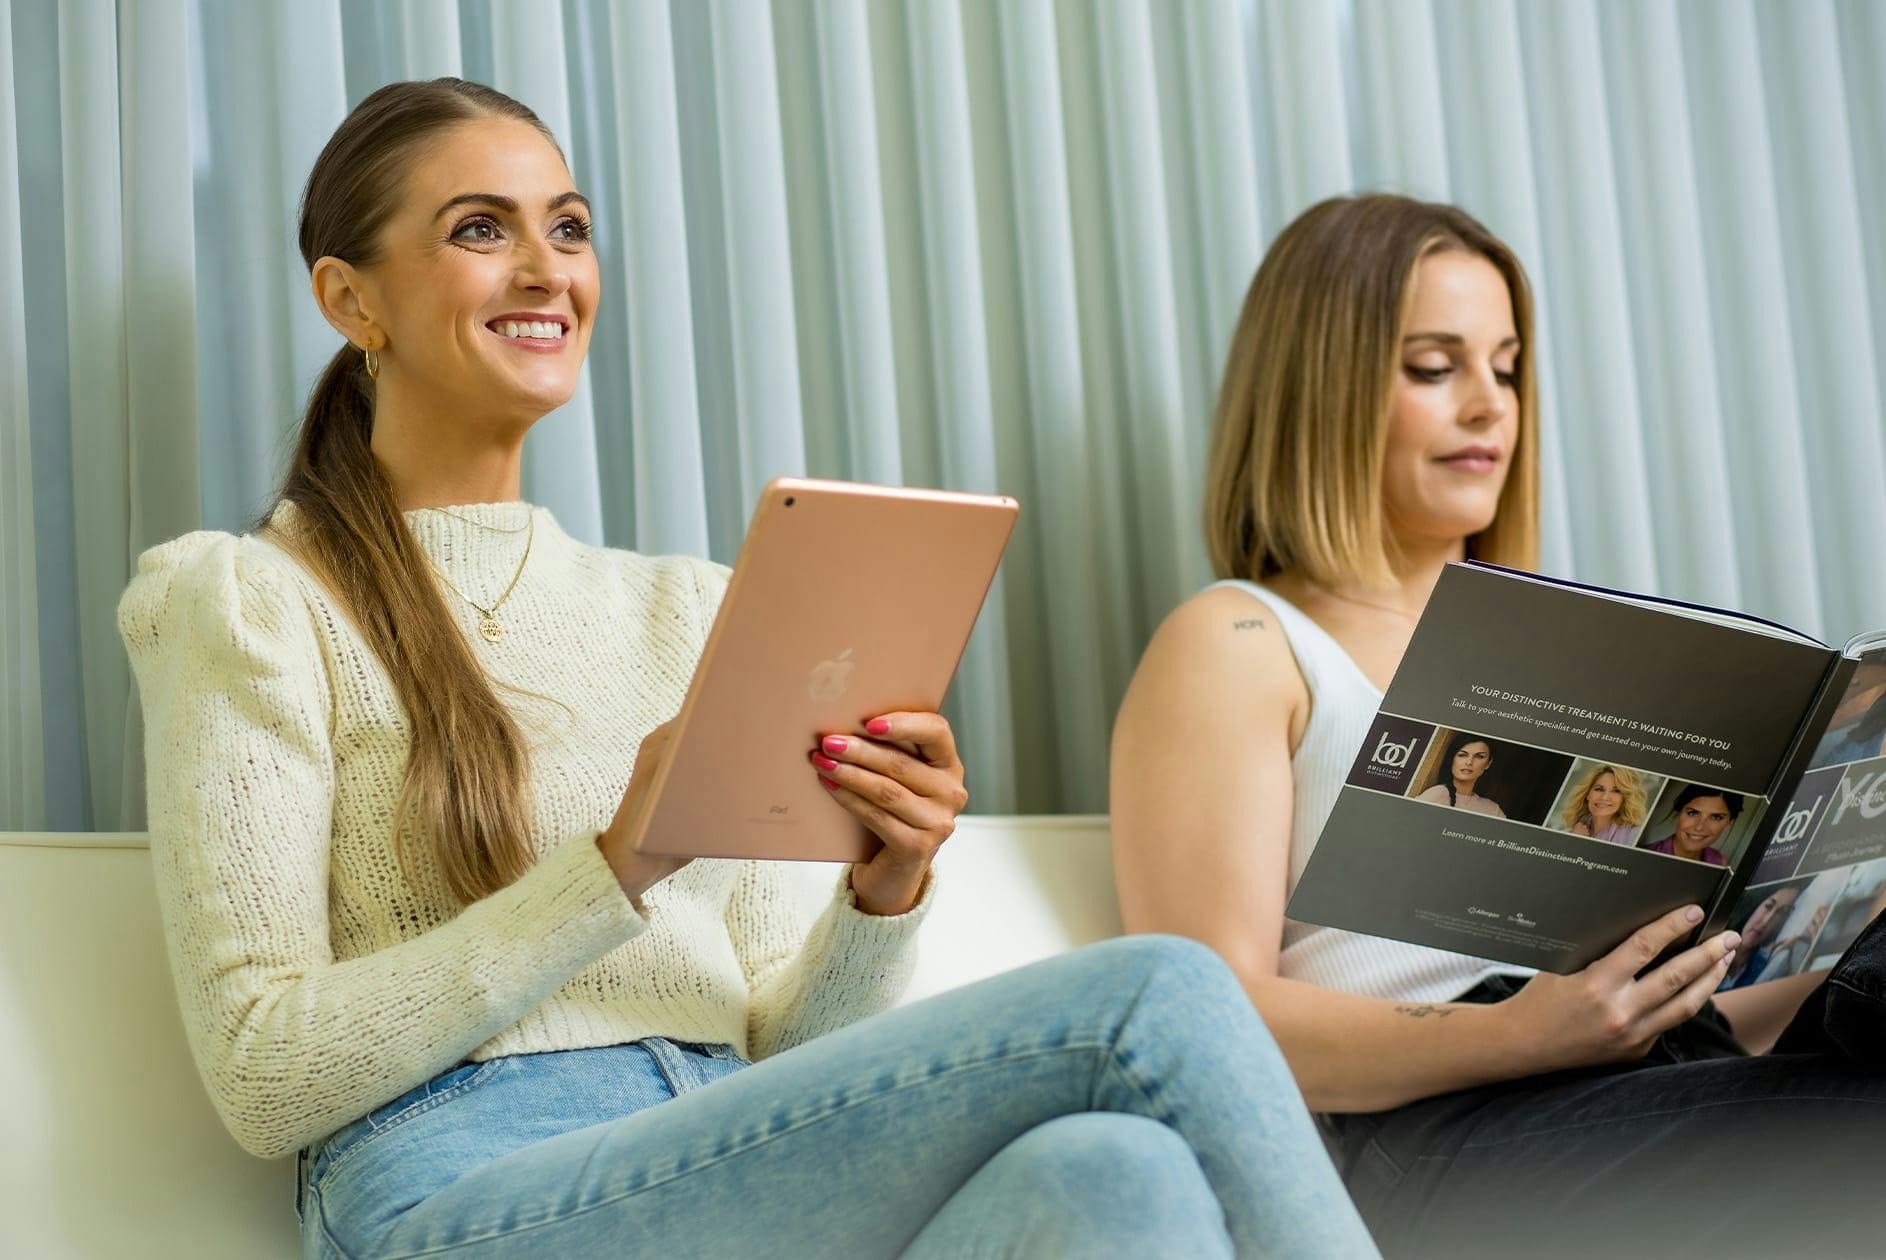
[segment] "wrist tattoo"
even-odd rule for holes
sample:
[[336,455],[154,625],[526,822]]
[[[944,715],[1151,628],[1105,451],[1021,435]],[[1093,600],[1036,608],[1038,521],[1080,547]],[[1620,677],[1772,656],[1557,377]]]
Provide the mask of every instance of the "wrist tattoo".
[[1266,628],[1264,620],[1260,618],[1249,618],[1234,621],[1233,628],[1238,631],[1259,630]]
[[1404,1014],[1412,1018],[1424,1018],[1430,1016],[1445,1017],[1454,1013],[1454,1008],[1438,1006],[1431,1004],[1420,1004],[1418,1005],[1399,1005],[1394,1008],[1397,1013]]

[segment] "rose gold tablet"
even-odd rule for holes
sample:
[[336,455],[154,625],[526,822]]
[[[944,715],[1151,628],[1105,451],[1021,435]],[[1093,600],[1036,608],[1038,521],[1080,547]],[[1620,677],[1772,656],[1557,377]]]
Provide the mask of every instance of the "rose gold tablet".
[[879,844],[822,786],[807,756],[823,732],[864,736],[863,722],[883,712],[936,710],[940,706],[998,567],[1020,508],[1008,497],[799,479],[776,479],[762,494],[676,723],[668,754],[631,825],[630,843],[640,851],[662,855],[832,861],[869,859]]

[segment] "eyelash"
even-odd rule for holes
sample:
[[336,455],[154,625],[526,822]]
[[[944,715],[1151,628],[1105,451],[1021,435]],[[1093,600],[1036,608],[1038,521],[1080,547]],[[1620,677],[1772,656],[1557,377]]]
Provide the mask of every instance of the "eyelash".
[[[1404,369],[1416,379],[1426,384],[1439,384],[1454,368],[1427,368],[1409,365]],[[1517,372],[1495,372],[1496,378],[1501,384],[1510,388],[1517,388]]]
[[[463,235],[468,228],[485,225],[500,233],[502,229],[495,219],[488,215],[479,214],[467,217],[453,228],[448,239],[456,243],[465,244],[469,241],[473,247],[497,243],[500,237],[468,238]],[[553,233],[565,228],[574,229],[574,235],[563,237],[560,244],[584,245],[592,241],[593,225],[586,219],[576,216],[568,216],[558,221],[551,229]]]

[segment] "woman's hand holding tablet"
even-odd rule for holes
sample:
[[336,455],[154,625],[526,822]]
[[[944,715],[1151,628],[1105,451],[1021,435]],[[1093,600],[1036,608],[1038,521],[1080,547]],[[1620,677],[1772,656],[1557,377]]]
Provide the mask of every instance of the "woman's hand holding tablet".
[[933,712],[901,712],[877,716],[864,724],[871,738],[830,733],[809,755],[823,783],[837,801],[883,843],[870,861],[852,867],[851,884],[860,909],[874,915],[900,915],[915,905],[931,862],[969,801],[962,767],[948,720]]
[[643,854],[631,845],[631,823],[644,803],[643,799],[656,776],[672,739],[675,723],[671,720],[652,729],[641,743],[630,779],[609,827],[598,836],[597,845],[614,872],[626,896],[634,903],[650,887],[687,865],[693,858]]
[[625,845],[640,854],[851,862],[859,908],[874,914],[900,914],[918,899],[930,861],[966,802],[962,765],[950,726],[937,713],[994,577],[1019,508],[1013,499],[999,496],[782,478],[765,487],[681,709],[646,790],[628,810]]

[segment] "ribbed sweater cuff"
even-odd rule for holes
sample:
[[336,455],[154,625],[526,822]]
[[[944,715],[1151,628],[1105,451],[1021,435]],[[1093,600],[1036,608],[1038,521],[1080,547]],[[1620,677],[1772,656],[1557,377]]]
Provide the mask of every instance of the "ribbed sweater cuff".
[[860,909],[851,882],[852,867],[848,864],[841,871],[836,892],[838,907],[834,929],[844,951],[893,951],[911,939],[927,916],[934,899],[936,872],[934,866],[927,871],[917,899],[910,909],[900,915],[872,915]]

